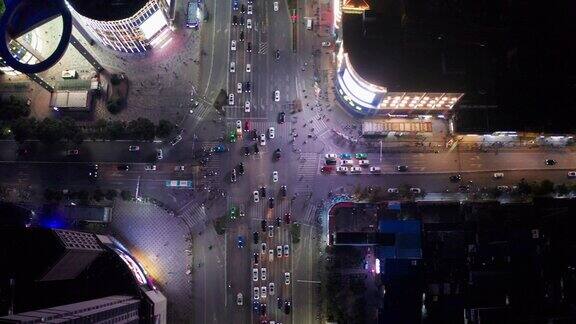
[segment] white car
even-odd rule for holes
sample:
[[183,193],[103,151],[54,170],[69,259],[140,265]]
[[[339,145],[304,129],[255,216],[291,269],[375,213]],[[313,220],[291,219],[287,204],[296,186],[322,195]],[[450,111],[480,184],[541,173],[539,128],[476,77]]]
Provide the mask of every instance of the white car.
[[242,132],[242,122],[241,120],[237,120],[236,123],[236,128],[237,132]]
[[260,291],[259,287],[254,287],[253,292],[255,301],[256,299],[257,301],[260,297]]
[[261,293],[261,298],[264,298],[262,299],[266,298],[267,288],[266,286],[262,286],[260,289]]
[[237,93],[242,93],[243,87],[242,88],[242,83],[240,82],[238,83],[237,84]]
[[229,94],[228,101],[229,106],[235,105],[234,104],[234,94]]
[[249,73],[251,72],[251,65],[252,64],[248,63],[246,65],[246,72]]
[[411,188],[409,189],[411,193],[415,194],[419,194],[421,193],[421,189],[416,187]]
[[261,268],[260,272],[261,274],[261,280],[264,281],[267,279],[267,269],[265,268]]
[[569,171],[567,174],[568,178],[575,178],[576,176],[576,171]]
[[265,146],[266,144],[266,135],[262,133],[261,135],[260,133],[260,144],[261,146]]
[[289,245],[284,245],[283,250],[285,258],[286,257],[290,256],[289,255]]
[[388,188],[387,191],[388,193],[395,194],[399,193],[399,189],[397,188]]
[[343,173],[344,173],[348,172],[348,168],[344,166],[339,166],[336,168],[336,172]]
[[276,11],[276,13],[279,9],[279,4],[276,0],[273,4],[274,11]]
[[246,21],[246,25],[247,29],[252,29],[252,21],[249,17]]
[[375,166],[369,168],[370,172],[375,173],[381,173],[381,167]]
[[500,179],[504,177],[504,173],[501,172],[497,172],[493,174],[494,179]]
[[230,64],[230,72],[233,73],[235,72],[235,67],[236,65],[234,61],[231,61]]
[[146,165],[145,168],[146,171],[155,171],[157,169],[156,165]]
[[254,282],[258,281],[259,276],[258,274],[258,270],[257,268],[253,268],[253,273],[252,271],[253,277],[253,281],[256,281]]
[[362,171],[361,167],[357,166],[353,166],[351,167],[350,168],[350,172],[353,173],[361,173],[361,169]]
[[274,93],[274,100],[275,102],[279,102],[280,100],[280,92],[279,90],[275,90]]
[[332,44],[331,43],[327,41],[323,41],[325,42],[322,42],[321,46],[324,47],[328,47]]
[[273,296],[275,293],[275,284],[271,282],[270,284],[269,282],[269,287],[268,292],[270,296]]
[[252,15],[253,13],[253,8],[251,4],[248,4],[247,7],[247,15]]
[[279,176],[278,171],[273,171],[272,176],[273,183],[274,182],[278,182],[278,180]]
[[276,251],[276,257],[280,258],[281,256],[282,258],[282,251],[283,253],[282,246],[278,245],[280,246],[277,246]]
[[269,249],[268,254],[268,258],[269,262],[272,262],[274,259],[274,251],[273,249]]
[[250,110],[251,106],[250,101],[246,101],[245,104],[245,111],[246,113],[250,112]]
[[232,51],[236,51],[236,42],[237,41],[233,40],[231,42],[231,49]]
[[351,160],[341,160],[340,163],[341,166],[349,166],[353,165],[353,161]]
[[274,127],[270,127],[268,133],[270,139],[274,139],[275,137],[275,131]]
[[285,272],[285,284],[288,285],[289,285],[291,280],[290,281],[291,277],[289,272]]
[[370,165],[370,161],[368,160],[359,160],[359,165],[362,166],[366,166]]
[[337,155],[335,154],[326,154],[325,157],[326,160],[333,160],[333,161],[337,159]]
[[272,238],[274,235],[274,226],[270,225],[268,227],[268,236]]
[[259,193],[258,191],[254,191],[253,194],[253,199],[255,203],[259,202]]
[[158,160],[162,160],[163,158],[163,151],[162,149],[158,149],[156,150],[157,154],[156,155]]
[[242,293],[238,293],[237,296],[237,304],[238,306],[242,306],[243,304],[243,297]]

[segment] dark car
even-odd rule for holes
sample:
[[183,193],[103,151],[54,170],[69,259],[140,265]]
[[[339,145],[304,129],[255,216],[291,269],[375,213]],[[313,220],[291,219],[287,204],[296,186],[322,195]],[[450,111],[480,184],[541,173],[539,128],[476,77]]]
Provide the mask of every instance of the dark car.
[[259,264],[259,255],[256,251],[253,255],[254,260],[254,264],[256,265]]
[[258,244],[259,242],[259,234],[258,232],[254,232],[253,234],[253,238],[254,244]]
[[276,217],[275,221],[275,225],[276,227],[280,227],[282,222],[281,223],[281,219],[280,217]]
[[254,301],[253,304],[253,310],[255,313],[259,312],[260,304],[258,301]]
[[276,60],[279,60],[280,56],[280,51],[278,50],[276,50],[275,55]]
[[246,9],[245,5],[243,3],[240,8],[241,13],[245,13]]
[[285,213],[284,217],[284,221],[286,224],[290,224],[291,220],[291,213],[287,212],[288,213]]
[[275,150],[274,155],[275,160],[280,160],[281,156],[281,149],[279,148]]
[[27,148],[22,147],[17,149],[17,155],[20,156],[26,156],[30,154],[30,150]]
[[239,37],[239,41],[242,42],[244,41],[244,33],[245,32],[241,31]]
[[129,165],[127,164],[121,164],[117,166],[117,170],[122,171],[128,171],[129,169]]
[[404,165],[401,165],[397,166],[397,171],[402,172],[406,172],[408,170],[408,166]]
[[261,304],[260,307],[260,314],[261,316],[265,316],[266,314],[266,308],[267,308],[266,304]]
[[244,92],[251,92],[251,85],[249,81],[245,82],[244,82],[243,86]]
[[253,129],[252,132],[252,140],[255,141],[257,140],[259,135],[258,134],[257,129]]
[[98,164],[95,164],[91,166],[89,172],[89,176],[93,178],[97,178],[98,176]]
[[325,159],[325,164],[328,165],[335,165],[337,164],[337,160],[333,159],[327,159],[326,161]]
[[545,164],[549,166],[553,166],[553,165],[557,164],[557,161],[552,159],[547,159],[545,162]]
[[278,122],[279,124],[283,124],[285,121],[285,112],[280,112],[278,116]]
[[238,248],[243,248],[244,246],[244,237],[242,236],[238,236],[237,242]]
[[259,148],[257,143],[255,143],[254,146],[254,151],[256,154],[259,153]]
[[246,156],[250,155],[251,151],[250,152],[250,148],[249,146],[245,146],[243,147],[244,153],[245,157]]
[[268,204],[270,209],[274,208],[274,199],[275,198],[271,197],[269,199],[269,204]]
[[286,185],[282,185],[284,186],[281,186],[280,191],[280,193],[282,197],[286,197],[287,195],[287,189]]
[[277,297],[277,307],[278,309],[282,309],[283,305],[283,300],[279,297]]
[[265,186],[261,186],[260,189],[260,194],[264,199],[266,196],[266,188]]
[[233,15],[232,20],[232,25],[235,26],[238,24],[238,17],[235,15]]
[[240,162],[237,168],[239,174],[242,175],[243,175],[245,170],[244,169],[244,164],[241,162]]
[[248,42],[247,45],[246,50],[247,52],[251,52],[252,51],[252,47],[251,42]]
[[285,314],[289,314],[291,310],[291,302],[289,301],[285,301],[284,306],[284,312]]
[[261,229],[264,233],[266,231],[267,227],[267,222],[264,218],[262,221],[261,219]]
[[460,182],[462,178],[461,175],[457,174],[459,175],[453,175],[449,177],[450,182]]
[[243,27],[245,20],[243,16],[242,15],[240,18],[240,25],[242,25]]

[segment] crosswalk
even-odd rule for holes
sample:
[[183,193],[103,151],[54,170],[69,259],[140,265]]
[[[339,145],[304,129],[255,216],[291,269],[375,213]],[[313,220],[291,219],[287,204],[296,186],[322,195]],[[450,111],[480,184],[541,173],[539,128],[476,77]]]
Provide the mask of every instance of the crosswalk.
[[300,159],[298,162],[297,179],[295,191],[299,193],[308,192],[312,192],[313,187],[314,179],[318,171],[318,154],[314,153],[301,153]]
[[311,120],[313,122],[307,127],[313,128],[315,133],[316,134],[320,134],[329,128],[324,118],[322,118],[320,114],[317,113],[317,114],[313,116]]
[[259,47],[258,54],[266,54],[267,52],[268,47],[268,43],[266,42],[261,42],[260,44],[259,42]]
[[210,110],[214,108],[209,104],[205,102],[201,101],[197,107],[193,109],[193,113],[192,115],[193,121],[193,125],[190,129],[195,129],[200,123],[201,121],[205,120],[206,116],[210,113]]
[[206,221],[206,215],[205,208],[201,208],[203,207],[197,203],[193,202],[186,206],[179,212],[178,217],[182,219],[188,227],[190,229],[204,221]]
[[310,224],[314,222],[315,216],[316,215],[315,210],[316,209],[314,205],[312,204],[308,204],[305,209],[303,214],[303,218],[302,219],[304,224]]

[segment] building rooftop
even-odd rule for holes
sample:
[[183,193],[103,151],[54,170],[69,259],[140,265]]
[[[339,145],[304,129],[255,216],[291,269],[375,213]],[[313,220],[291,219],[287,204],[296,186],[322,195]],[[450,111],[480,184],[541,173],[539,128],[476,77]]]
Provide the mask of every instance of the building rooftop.
[[76,11],[82,15],[91,19],[103,21],[110,21],[119,20],[131,17],[141,9],[149,0],[92,0],[88,1],[80,0],[67,0]]

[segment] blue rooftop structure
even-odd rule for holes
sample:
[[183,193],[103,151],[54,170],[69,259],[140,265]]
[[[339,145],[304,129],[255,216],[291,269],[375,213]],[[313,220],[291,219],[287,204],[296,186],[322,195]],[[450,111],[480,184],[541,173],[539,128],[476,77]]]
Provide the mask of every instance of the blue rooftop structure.
[[376,254],[381,260],[386,258],[409,259],[422,259],[421,238],[421,222],[418,220],[388,220],[384,219],[379,221],[379,232],[382,233],[395,235],[395,244],[391,246],[378,246],[376,249]]

